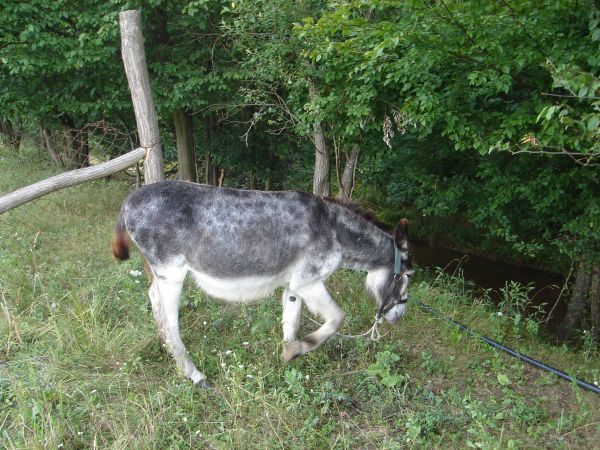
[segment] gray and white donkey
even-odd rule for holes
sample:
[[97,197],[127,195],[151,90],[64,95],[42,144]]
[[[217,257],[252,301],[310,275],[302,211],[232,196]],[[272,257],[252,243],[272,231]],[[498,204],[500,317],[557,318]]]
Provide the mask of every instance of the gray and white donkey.
[[[178,320],[180,295],[185,276],[190,273],[198,286],[211,296],[230,301],[244,301],[265,297],[278,287],[283,287],[283,338],[286,344],[282,357],[285,362],[315,349],[343,325],[345,314],[326,291],[325,280],[337,269],[342,267],[367,271],[366,286],[375,298],[378,306],[377,318],[394,324],[405,312],[408,281],[413,272],[408,245],[408,220],[402,219],[393,232],[385,231],[364,213],[350,205],[300,192],[268,192],[227,189],[178,181],[166,181],[145,186],[132,193],[122,206],[112,243],[113,253],[120,260],[129,258],[128,235],[137,246],[147,261],[153,276],[149,294],[160,337],[186,377],[201,386],[208,386],[205,376],[195,367],[181,339]],[[325,321],[319,329],[300,340],[296,339],[303,302],[311,313],[321,317]]]

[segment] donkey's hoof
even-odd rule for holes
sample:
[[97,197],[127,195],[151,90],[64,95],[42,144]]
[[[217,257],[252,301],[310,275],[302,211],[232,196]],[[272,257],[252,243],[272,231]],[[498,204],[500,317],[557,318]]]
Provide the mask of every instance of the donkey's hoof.
[[213,385],[206,379],[202,379],[195,383],[194,383],[198,388],[205,389],[212,389],[213,387]]
[[302,355],[303,353],[302,343],[298,341],[294,341],[287,345],[284,349],[281,356],[283,363],[286,364],[297,357]]

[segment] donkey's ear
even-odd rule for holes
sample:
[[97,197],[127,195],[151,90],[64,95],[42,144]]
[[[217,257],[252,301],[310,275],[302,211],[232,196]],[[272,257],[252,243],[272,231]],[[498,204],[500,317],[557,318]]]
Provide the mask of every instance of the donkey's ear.
[[409,228],[409,224],[408,219],[404,218],[399,221],[396,227],[394,233],[394,239],[396,246],[402,250],[408,250]]

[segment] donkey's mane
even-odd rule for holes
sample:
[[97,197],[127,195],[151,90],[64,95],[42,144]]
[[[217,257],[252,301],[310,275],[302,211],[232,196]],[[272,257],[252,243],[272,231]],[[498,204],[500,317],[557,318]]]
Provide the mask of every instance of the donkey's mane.
[[370,209],[356,202],[348,200],[337,198],[329,197],[325,197],[324,200],[330,203],[332,203],[340,206],[374,225],[383,231],[390,234],[393,228],[377,219],[375,213]]

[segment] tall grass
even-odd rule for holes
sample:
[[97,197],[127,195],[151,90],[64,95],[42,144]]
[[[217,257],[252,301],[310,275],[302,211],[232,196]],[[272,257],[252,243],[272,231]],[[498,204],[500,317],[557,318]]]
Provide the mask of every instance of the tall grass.
[[[183,297],[181,330],[193,359],[216,387],[211,390],[199,390],[183,379],[160,344],[146,295],[147,282],[139,255],[118,265],[109,254],[109,241],[118,208],[131,187],[123,182],[98,181],[57,193],[0,216],[0,444],[6,448],[436,448],[593,448],[600,441],[600,398],[489,349],[414,307],[398,326],[383,326],[385,335],[379,342],[334,336],[318,350],[285,366],[280,363],[281,343],[279,292],[262,302],[233,306],[212,300],[188,286]],[[426,302],[477,329],[591,381],[600,379],[600,362],[597,354],[586,355],[546,343],[525,327],[514,330],[514,323],[484,302],[473,300],[462,278],[422,274],[412,283],[411,300]],[[371,325],[376,307],[363,290],[363,275],[342,270],[329,282],[330,291],[347,313],[346,334],[360,334]],[[44,176],[43,164],[35,158],[20,158],[0,150],[0,193],[12,190],[33,174]],[[306,332],[316,325],[304,317],[301,329]]]

